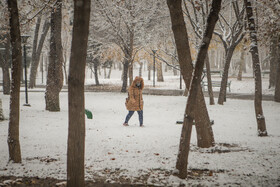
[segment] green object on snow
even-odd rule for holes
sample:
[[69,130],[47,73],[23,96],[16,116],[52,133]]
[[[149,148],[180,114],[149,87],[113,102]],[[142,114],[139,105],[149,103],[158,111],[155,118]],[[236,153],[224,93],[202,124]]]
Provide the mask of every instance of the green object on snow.
[[85,109],[85,113],[88,119],[92,119],[93,117],[92,112],[89,110]]

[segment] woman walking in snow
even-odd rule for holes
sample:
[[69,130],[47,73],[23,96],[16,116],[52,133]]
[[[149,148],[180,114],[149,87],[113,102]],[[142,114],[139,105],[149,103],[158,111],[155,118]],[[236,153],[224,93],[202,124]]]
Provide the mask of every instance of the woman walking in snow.
[[129,112],[126,117],[125,121],[123,124],[124,126],[128,126],[128,122],[130,118],[131,118],[135,111],[137,111],[139,118],[140,127],[143,127],[143,104],[142,91],[144,87],[144,83],[143,78],[136,76],[134,80],[129,88],[128,95],[128,97],[126,101],[126,107]]

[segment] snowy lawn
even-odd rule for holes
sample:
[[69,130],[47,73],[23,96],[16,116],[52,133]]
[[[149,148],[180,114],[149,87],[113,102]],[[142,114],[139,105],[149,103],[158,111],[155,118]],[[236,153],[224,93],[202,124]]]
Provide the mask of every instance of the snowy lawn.
[[[215,121],[213,128],[216,144],[215,148],[207,149],[199,149],[196,145],[196,133],[193,127],[191,151],[189,157],[189,168],[192,173],[191,177],[186,180],[181,180],[171,174],[175,166],[181,129],[181,125],[174,124],[178,120],[182,120],[186,102],[186,98],[181,96],[152,96],[144,95],[144,128],[139,128],[137,112],[131,119],[128,127],[121,126],[127,113],[124,103],[127,94],[115,93],[86,93],[86,108],[93,112],[93,120],[86,119],[86,155],[85,162],[87,179],[96,180],[103,177],[110,183],[119,180],[148,184],[177,186],[181,183],[187,184],[218,185],[245,186],[276,186],[280,184],[280,104],[270,101],[263,102],[263,106],[269,137],[258,137],[257,132],[253,101],[239,100],[228,100],[224,106],[216,105],[208,107],[210,118]],[[49,112],[44,110],[45,106],[44,92],[34,92],[29,94],[29,101],[32,107],[24,107],[24,91],[21,95],[20,138],[23,164],[8,163],[8,148],[7,143],[8,121],[0,122],[0,176],[28,176],[51,177],[65,179],[66,175],[67,130],[68,131],[67,93],[60,93],[61,105],[61,112]],[[8,118],[9,110],[9,96],[1,95],[5,117]]]

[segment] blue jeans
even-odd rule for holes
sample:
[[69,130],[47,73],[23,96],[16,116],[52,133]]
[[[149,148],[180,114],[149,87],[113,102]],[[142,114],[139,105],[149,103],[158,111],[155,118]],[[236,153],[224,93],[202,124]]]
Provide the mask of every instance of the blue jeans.
[[[139,118],[140,126],[143,125],[143,110],[139,111],[137,111]],[[128,122],[134,113],[134,111],[129,111],[129,112],[126,117],[125,122],[125,123],[129,123]]]

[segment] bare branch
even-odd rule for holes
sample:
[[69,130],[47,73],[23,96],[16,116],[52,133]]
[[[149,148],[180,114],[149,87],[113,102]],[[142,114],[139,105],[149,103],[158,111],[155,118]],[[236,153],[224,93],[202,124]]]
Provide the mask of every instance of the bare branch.
[[[40,14],[43,10],[47,8],[47,6],[50,2],[52,0],[50,0],[46,3],[45,3],[43,7],[38,11],[37,10],[37,14],[36,12],[35,15],[28,19],[27,20],[27,21],[21,24],[22,25],[20,26],[25,25],[31,21]],[[57,1],[57,0],[53,3],[54,4],[49,7],[54,7],[56,5]]]

